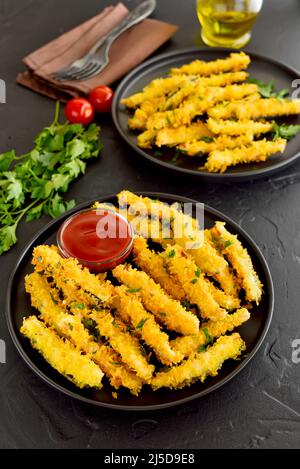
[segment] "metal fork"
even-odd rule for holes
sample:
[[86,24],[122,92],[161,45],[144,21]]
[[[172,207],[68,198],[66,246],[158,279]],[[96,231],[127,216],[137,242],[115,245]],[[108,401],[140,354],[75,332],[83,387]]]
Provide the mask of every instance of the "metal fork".
[[69,67],[62,69],[54,74],[54,78],[59,81],[76,80],[86,80],[95,76],[101,72],[109,63],[109,52],[112,45],[117,38],[123,33],[149,16],[153,12],[156,7],[156,0],[145,0],[131,12],[130,12],[128,16],[105,37],[98,41],[86,55],[80,59],[72,63]]

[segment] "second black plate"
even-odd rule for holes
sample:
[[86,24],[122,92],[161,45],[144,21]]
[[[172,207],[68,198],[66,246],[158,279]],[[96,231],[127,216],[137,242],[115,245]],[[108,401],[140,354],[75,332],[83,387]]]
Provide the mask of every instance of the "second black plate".
[[[147,160],[162,167],[179,172],[204,178],[216,182],[248,180],[266,176],[286,167],[296,161],[300,156],[300,134],[290,141],[284,153],[275,155],[263,163],[239,165],[228,170],[224,174],[212,173],[198,169],[203,163],[203,158],[196,157],[192,158],[182,157],[173,162],[174,153],[173,149],[163,149],[160,156],[154,156],[155,151],[142,149],[137,146],[136,134],[128,128],[128,120],[130,115],[121,103],[122,99],[142,90],[151,81],[156,78],[166,76],[171,67],[178,67],[197,59],[210,61],[228,56],[231,51],[227,49],[199,49],[193,48],[157,56],[141,65],[134,70],[122,81],[117,90],[114,99],[112,111],[115,125],[122,138],[136,151]],[[292,84],[294,80],[299,79],[299,72],[288,66],[265,56],[252,53],[248,53],[251,58],[251,63],[249,69],[250,76],[267,82],[274,80],[277,89],[287,88],[293,92]],[[300,124],[300,116],[293,116],[282,119],[286,124]]]

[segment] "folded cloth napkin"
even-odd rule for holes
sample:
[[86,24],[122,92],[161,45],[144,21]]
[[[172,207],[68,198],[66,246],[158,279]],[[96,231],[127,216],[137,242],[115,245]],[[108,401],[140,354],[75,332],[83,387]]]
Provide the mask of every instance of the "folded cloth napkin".
[[17,75],[17,83],[54,99],[67,100],[70,96],[74,97],[86,94],[95,87],[101,85],[108,85],[119,79],[141,62],[176,33],[177,26],[151,19],[146,19],[121,35],[115,42],[110,51],[110,63],[101,73],[90,79],[83,81],[77,81],[57,82],[52,75],[59,70],[69,65],[75,60],[86,54],[97,41],[107,34],[128,15],[129,11],[121,2],[114,6],[110,6],[104,9],[101,13],[42,47],[24,58],[23,61],[28,70]]

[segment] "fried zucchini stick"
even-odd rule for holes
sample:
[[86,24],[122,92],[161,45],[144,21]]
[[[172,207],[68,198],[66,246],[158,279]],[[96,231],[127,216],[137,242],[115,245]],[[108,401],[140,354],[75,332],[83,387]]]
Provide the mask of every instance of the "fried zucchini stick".
[[[150,378],[154,370],[153,366],[148,364],[146,359],[141,352],[138,340],[130,335],[126,330],[126,326],[115,321],[113,315],[108,311],[100,310],[103,306],[103,296],[99,296],[102,292],[109,291],[109,302],[107,298],[106,304],[111,303],[112,293],[112,287],[107,283],[101,282],[96,276],[92,274],[86,269],[80,267],[74,259],[63,259],[52,249],[48,246],[40,246],[34,249],[33,263],[36,267],[37,271],[43,272],[47,275],[51,276],[58,288],[62,291],[67,305],[72,313],[81,317],[87,318],[91,317],[96,323],[98,327],[100,335],[106,338],[115,351],[119,353],[124,363],[131,369],[136,372],[139,377],[147,382]],[[63,268],[67,265],[67,270]],[[82,276],[78,275],[81,271]],[[90,316],[90,309],[92,312]]]
[[[58,334],[63,336],[70,340],[75,347],[79,349],[95,362],[108,377],[111,385],[117,389],[121,386],[127,387],[133,395],[137,395],[141,389],[142,385],[142,381],[132,372],[127,369],[121,361],[120,356],[110,347],[98,341],[96,342],[82,323],[80,317],[67,313],[65,307],[61,302],[57,290],[49,285],[47,280],[36,272],[26,277],[25,282],[26,292],[30,294],[32,306],[36,308],[41,314],[41,319],[49,326],[54,328]],[[118,362],[118,366],[114,365]]]
[[245,84],[229,85],[223,88],[221,87],[216,87],[200,88],[193,94],[178,108],[173,110],[162,112],[156,112],[147,120],[147,130],[160,130],[163,128],[170,126],[176,128],[182,125],[190,124],[193,118],[206,112],[218,102],[236,100],[240,100],[245,97],[257,93],[257,84]]
[[159,97],[149,101],[143,102],[140,108],[136,110],[132,118],[130,118],[128,122],[129,128],[134,129],[145,129],[147,122],[148,118],[154,113],[164,109],[164,105],[166,101],[163,97]]
[[67,340],[61,339],[53,330],[49,328],[42,322],[38,320],[36,316],[31,316],[23,321],[21,329],[21,333],[30,340],[32,347],[36,349],[54,369],[71,381],[79,388],[89,387],[98,388],[102,388],[102,382],[103,372],[88,356],[84,355]]
[[47,275],[52,276],[59,280],[59,289],[64,282],[73,286],[74,291],[78,290],[78,292],[82,291],[84,300],[84,293],[86,292],[94,297],[98,306],[102,305],[106,306],[109,305],[111,297],[111,289],[108,283],[104,284],[100,282],[97,276],[91,273],[88,269],[81,266],[75,258],[66,259],[62,258],[58,253],[56,249],[46,245],[35,247],[33,254],[32,264],[34,265],[37,272],[45,272]]
[[260,301],[262,294],[262,285],[256,272],[255,271],[251,258],[247,251],[242,245],[237,236],[230,233],[226,230],[225,223],[220,222],[216,222],[215,226],[211,229],[211,233],[217,241],[222,254],[227,258],[234,268],[241,283],[246,293],[246,299],[249,301],[255,301],[257,305]]
[[162,324],[163,324],[169,329],[185,335],[197,333],[199,329],[199,320],[194,314],[187,310],[177,301],[168,296],[161,287],[152,280],[145,272],[139,271],[130,266],[120,265],[113,270],[113,274],[118,280],[126,285],[130,290],[135,291],[137,295],[141,300],[145,308],[156,316]]
[[134,257],[134,262],[144,271],[151,277],[153,278],[155,282],[160,284],[162,287],[170,296],[179,301],[185,300],[185,295],[184,291],[179,283],[172,277],[170,275],[167,270],[162,257],[147,247],[147,241],[141,237],[137,237],[134,241],[133,251]]
[[146,311],[138,298],[132,293],[128,293],[128,289],[124,285],[119,287],[115,287],[114,307],[116,308],[119,315],[123,321],[128,322],[134,327],[136,334],[140,336],[145,343],[155,352],[156,356],[161,363],[168,365],[179,363],[184,358],[180,352],[174,352],[170,346],[169,338],[167,334],[163,332],[158,324],[155,320],[153,315]]
[[171,75],[186,74],[191,74],[196,75],[207,76],[221,73],[226,72],[235,72],[246,69],[250,63],[250,57],[243,52],[238,53],[231,53],[230,56],[224,59],[220,59],[213,61],[206,61],[196,60],[190,63],[179,68],[171,68]]
[[147,86],[142,91],[122,100],[121,103],[128,108],[135,109],[140,106],[144,101],[148,101],[163,96],[167,95],[172,92],[178,88],[180,84],[189,82],[194,78],[196,79],[197,77],[193,77],[189,75],[176,75],[178,76],[163,78],[159,78],[154,80]]
[[186,358],[196,353],[200,353],[212,340],[232,331],[250,319],[250,312],[245,308],[241,308],[232,314],[228,314],[223,320],[215,321],[209,321],[203,324],[198,334],[190,336],[179,337],[170,342],[173,349],[181,352]]
[[238,333],[233,333],[232,335],[220,337],[207,351],[198,354],[194,357],[189,358],[179,366],[173,367],[169,370],[160,372],[152,379],[151,385],[154,390],[164,387],[175,389],[179,389],[185,386],[190,385],[197,380],[204,381],[209,376],[216,376],[219,370],[227,359],[237,359],[246,348],[245,344]]
[[[159,147],[166,145],[167,146],[173,146],[186,143],[195,140],[199,140],[203,137],[211,137],[214,135],[212,133],[203,122],[200,121],[196,123],[189,126],[181,126],[175,129],[171,128],[166,128],[159,131],[156,135],[156,139],[155,144]],[[147,131],[150,132],[156,132],[154,131]]]
[[213,296],[209,285],[200,269],[196,264],[180,246],[176,245],[172,246],[169,246],[165,252],[164,257],[169,270],[177,279],[184,290],[187,297],[191,304],[195,304],[198,307],[202,317],[216,321],[225,317],[227,313],[225,309],[221,308]]
[[220,105],[210,109],[208,111],[209,116],[215,119],[223,119],[236,118],[240,120],[247,119],[254,119],[280,116],[298,114],[300,113],[300,100],[287,101],[281,99],[271,98],[269,99],[260,99],[253,102],[245,102],[235,103],[233,102],[227,105]]
[[137,136],[137,143],[140,148],[151,148],[155,143],[155,142],[157,135],[158,132],[155,130],[147,130]]
[[238,136],[242,134],[249,133],[255,135],[259,135],[263,133],[271,132],[274,126],[274,122],[249,120],[249,119],[235,121],[229,120],[216,120],[212,118],[209,118],[206,124],[208,128],[212,133],[217,134],[229,135],[234,136]]
[[216,151],[223,151],[228,149],[232,149],[238,147],[249,144],[253,141],[253,134],[249,133],[247,134],[241,135],[234,137],[223,135],[213,138],[211,142],[208,142],[204,140],[198,140],[182,144],[178,146],[178,149],[188,156],[197,156],[209,153]]
[[243,163],[250,163],[266,161],[268,157],[279,152],[283,153],[287,144],[287,140],[279,138],[278,140],[272,141],[262,140],[254,141],[248,145],[235,148],[228,150],[218,151],[218,150],[211,152],[204,166],[209,172],[217,172],[224,173],[228,167],[237,165]]

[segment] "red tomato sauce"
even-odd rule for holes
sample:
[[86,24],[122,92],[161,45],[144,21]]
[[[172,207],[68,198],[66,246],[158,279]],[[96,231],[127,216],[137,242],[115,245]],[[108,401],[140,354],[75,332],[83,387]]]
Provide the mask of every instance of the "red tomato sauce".
[[93,270],[100,271],[109,270],[126,259],[131,252],[133,237],[131,228],[127,220],[114,211],[102,210],[86,210],[72,216],[64,223],[58,235],[58,244],[63,256],[77,258],[80,262]]

